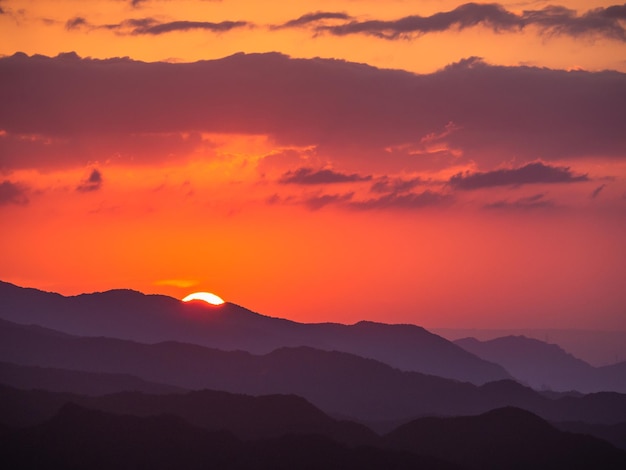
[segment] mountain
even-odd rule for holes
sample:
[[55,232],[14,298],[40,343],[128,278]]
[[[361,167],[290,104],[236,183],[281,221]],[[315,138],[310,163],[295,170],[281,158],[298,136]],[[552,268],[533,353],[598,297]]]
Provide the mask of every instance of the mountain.
[[180,392],[184,390],[174,386],[149,382],[134,376],[126,374],[106,374],[54,368],[46,368],[35,366],[22,366],[5,362],[0,362],[0,383],[7,384],[17,388],[26,389],[39,389],[63,392],[70,392],[87,395],[100,395],[126,391],[134,391],[157,394]]
[[610,390],[621,391],[622,393],[626,392],[626,361],[614,364],[596,368],[601,379],[604,390]]
[[385,437],[385,444],[393,449],[404,450],[443,459],[477,469],[573,469],[601,468],[605,470],[626,468],[626,452],[612,446],[608,443],[593,437],[562,432],[532,413],[516,408],[509,407],[493,410],[479,416],[471,416],[447,418],[422,418],[403,425]]
[[488,361],[499,363],[518,380],[536,389],[545,389],[557,391],[566,391],[575,390],[585,393],[608,391],[626,392],[626,363],[597,368],[569,354],[557,345],[522,336],[509,336],[485,341],[480,341],[474,338],[464,338],[453,342],[468,351]]
[[94,397],[77,394],[50,392],[42,390],[26,391],[0,385],[1,414],[0,424],[10,427],[22,427],[35,425],[53,417],[66,403],[71,402],[90,409],[95,409],[119,415],[130,415],[144,417],[164,415],[176,416],[195,426],[214,431],[227,431],[242,439],[256,439],[276,437],[289,434],[316,434],[326,436],[340,442],[352,445],[371,444],[378,436],[365,426],[347,421],[335,420],[302,398],[292,395],[264,395],[259,397],[208,390],[162,395],[133,392],[124,392]]
[[386,421],[399,422],[425,415],[453,415],[474,414],[504,406],[517,406],[534,412],[551,421],[584,421],[590,423],[615,424],[626,420],[626,395],[614,393],[598,393],[581,397],[567,396],[552,399],[510,380],[494,382],[479,386],[415,372],[400,371],[380,362],[337,351],[323,351],[306,347],[282,348],[265,355],[255,355],[241,351],[222,351],[201,346],[170,342],[147,344],[108,338],[84,338],[61,334],[39,327],[32,327],[0,321],[0,360],[16,364],[113,374],[129,374],[150,382],[168,384],[191,390],[208,389],[255,395],[280,394],[296,394],[306,399],[326,413],[348,417],[370,423]]
[[569,353],[596,367],[600,367],[626,361],[626,331],[614,330],[550,329],[483,329],[429,328],[430,331],[451,341],[469,337],[473,337],[481,341],[485,341],[506,336],[523,336],[558,345]]
[[[588,468],[621,469],[626,463],[626,453],[599,439],[561,431],[531,413],[515,408],[501,408],[481,415],[449,418],[422,418],[403,425],[382,438],[371,435],[368,445],[340,443],[325,432],[307,432],[300,419],[308,415],[311,423],[319,423],[323,415],[296,397],[248,397],[208,392],[187,394],[191,400],[180,407],[184,395],[170,395],[174,402],[158,404],[157,399],[144,406],[124,393],[107,397],[72,397],[89,401],[91,405],[115,408],[117,412],[107,412],[70,402],[60,406],[53,416],[36,425],[20,429],[6,428],[0,435],[0,465],[4,468],[242,468],[333,468],[518,469]],[[252,422],[273,410],[280,410],[278,422],[284,418],[301,428],[269,437],[263,425],[261,435],[249,434],[243,438],[229,430],[248,420]],[[216,412],[209,426],[194,424],[188,419],[204,420],[190,415],[182,417],[186,409],[196,408],[201,404],[208,405],[207,417]],[[120,408],[131,407],[133,414],[119,414]],[[174,406],[174,412],[160,413]],[[242,404],[245,408],[239,412],[237,406]],[[246,416],[250,410],[256,417]],[[323,422],[333,422],[327,416]]]
[[626,450],[626,422],[608,425],[602,424],[591,424],[582,422],[574,422],[554,423],[555,427],[561,430],[573,433],[590,435],[607,441],[616,447]]
[[184,303],[168,296],[148,295],[128,290],[119,290],[68,297],[0,282],[0,318],[21,324],[35,324],[78,336],[102,336],[151,343],[171,340],[231,351],[240,350],[258,354],[265,354],[282,347],[306,346],[329,351],[342,351],[381,361],[402,370],[413,371],[479,384],[511,377],[501,366],[483,360],[442,338],[414,325],[391,325],[364,321],[353,325],[328,323],[308,324],[264,316],[230,303],[215,307],[201,302]]
[[163,383],[187,389],[210,389],[257,395],[278,393],[295,394],[302,396],[327,412],[371,420],[402,419],[427,413],[453,413],[465,409],[464,403],[477,388],[473,385],[413,372],[403,372],[377,361],[345,353],[319,350],[306,347],[282,348],[265,355],[255,355],[241,351],[228,352],[200,346],[173,342],[146,344],[110,338],[85,338],[57,334],[52,330],[0,321],[0,360],[20,365],[47,367],[113,374],[129,374],[150,382]]
[[73,404],[67,404],[51,419],[34,427],[13,431],[0,437],[0,444],[4,450],[0,455],[0,467],[15,469],[48,468],[95,469],[121,469],[140,468],[163,469],[196,469],[217,468],[225,470],[280,469],[302,468],[307,469],[351,468],[368,469],[392,468],[399,469],[457,469],[461,467],[430,457],[422,457],[411,453],[368,447],[348,447],[323,436],[307,435],[287,435],[277,438],[252,441],[244,441],[227,432],[211,431],[194,426],[177,417],[167,415],[144,417],[117,415],[89,409]]

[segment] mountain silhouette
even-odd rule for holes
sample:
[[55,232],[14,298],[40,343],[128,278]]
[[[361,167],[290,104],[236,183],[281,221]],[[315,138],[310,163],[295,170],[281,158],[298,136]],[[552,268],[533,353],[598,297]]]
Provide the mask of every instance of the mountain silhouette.
[[557,428],[561,430],[573,433],[590,435],[608,441],[616,447],[626,450],[626,422],[615,424],[591,424],[579,421],[577,422],[553,423]]
[[352,325],[329,323],[308,324],[260,315],[230,302],[217,307],[198,301],[185,303],[170,297],[159,295],[146,295],[132,290],[118,290],[67,297],[30,288],[22,288],[6,282],[0,282],[0,318],[21,324],[34,324],[79,336],[103,336],[152,343],[172,340],[230,351],[239,350],[260,354],[268,353],[280,347],[309,346],[317,349],[342,351],[381,361],[402,370],[413,371],[479,384],[511,377],[501,366],[484,360],[456,345],[415,325],[392,325],[365,321]]
[[404,419],[428,413],[452,413],[466,410],[468,397],[471,402],[477,388],[470,384],[418,373],[400,371],[380,362],[346,353],[320,350],[306,347],[282,348],[265,355],[256,355],[241,351],[223,351],[199,346],[173,342],[146,344],[110,338],[86,338],[55,334],[52,330],[13,324],[6,321],[0,321],[0,360],[21,365],[46,367],[114,374],[129,374],[150,382],[163,383],[187,389],[210,389],[257,395],[278,393],[295,394],[302,396],[327,412],[371,420]]
[[566,391],[575,390],[585,393],[608,391],[626,392],[626,362],[604,367],[594,367],[566,352],[559,346],[523,336],[508,336],[485,341],[480,341],[473,338],[464,338],[453,342],[470,352],[486,360],[499,363],[516,379],[536,389],[544,389],[558,391]]
[[479,386],[415,372],[400,371],[380,362],[337,351],[323,351],[306,347],[282,348],[265,355],[256,355],[241,351],[224,351],[193,345],[171,342],[148,344],[109,338],[84,338],[57,334],[51,330],[0,321],[0,360],[21,365],[136,376],[149,382],[167,384],[191,390],[208,389],[255,395],[280,394],[297,394],[328,413],[372,423],[388,421],[390,425],[424,415],[440,415],[444,416],[474,414],[504,406],[517,406],[531,411],[551,421],[582,421],[590,423],[615,424],[626,420],[626,395],[607,393],[550,398],[510,380],[494,382]]
[[530,412],[512,407],[493,410],[482,415],[446,418],[422,418],[403,425],[386,436],[384,441],[390,448],[410,451],[443,459],[477,469],[580,469],[601,468],[606,470],[623,468],[626,464],[626,453],[604,441],[588,436],[566,433],[559,430]]
[[70,403],[62,407],[57,415],[38,426],[15,431],[0,437],[4,450],[0,455],[1,468],[21,469],[42,468],[104,469],[148,468],[155,469],[196,469],[217,468],[226,470],[271,469],[330,469],[348,468],[371,469],[389,468],[400,469],[458,469],[462,467],[430,457],[423,457],[406,452],[369,447],[349,447],[319,435],[287,435],[277,438],[252,441],[244,441],[227,432],[211,431],[194,426],[177,417],[169,415],[142,417],[111,414]]
[[540,340],[552,344],[556,344],[572,355],[596,367],[600,367],[626,361],[626,330],[597,330],[566,328],[557,329],[553,328],[488,329],[470,328],[461,329],[456,328],[433,328],[429,330],[451,341],[472,337],[482,341],[487,341],[492,339],[510,336],[523,336]]
[[[19,429],[6,428],[0,439],[4,450],[0,455],[0,464],[4,468],[220,468],[228,469],[269,468],[328,468],[515,469],[585,469],[589,468],[622,469],[626,463],[626,453],[604,441],[588,436],[563,432],[529,412],[514,408],[497,409],[482,415],[448,418],[423,418],[405,424],[382,438],[374,437],[368,446],[342,444],[322,434],[284,434],[278,437],[250,439],[243,440],[228,431],[217,431],[194,425],[177,415],[165,414],[142,416],[125,415],[87,408],[70,402],[61,406],[55,415],[37,425]],[[279,401],[285,397],[274,397]]]
[[136,391],[155,394],[171,393],[182,391],[184,389],[170,385],[149,382],[128,374],[106,374],[54,368],[47,368],[35,366],[22,366],[5,362],[0,362],[0,382],[22,389],[42,389],[51,391],[70,392],[87,395],[100,395],[126,391]]
[[316,434],[326,436],[338,442],[354,445],[372,444],[378,436],[365,426],[352,422],[333,419],[302,398],[294,395],[275,395],[253,396],[208,390],[162,395],[133,392],[123,392],[95,397],[77,394],[51,392],[40,390],[26,391],[0,385],[1,411],[0,423],[9,427],[22,427],[35,425],[53,417],[66,403],[71,402],[90,409],[95,409],[121,415],[130,415],[143,417],[165,415],[176,416],[195,426],[214,431],[227,431],[242,439],[256,439],[277,437],[289,434]]

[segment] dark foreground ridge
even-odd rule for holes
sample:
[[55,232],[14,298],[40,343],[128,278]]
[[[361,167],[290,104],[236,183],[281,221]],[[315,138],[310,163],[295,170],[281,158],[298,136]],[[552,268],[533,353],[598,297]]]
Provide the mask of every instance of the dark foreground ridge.
[[74,404],[67,404],[51,419],[37,426],[12,432],[0,438],[4,450],[0,455],[0,467],[16,469],[52,468],[95,469],[147,468],[156,469],[196,469],[217,468],[227,470],[307,468],[311,469],[348,468],[371,469],[393,468],[398,469],[458,469],[462,467],[433,458],[420,456],[409,452],[388,450],[374,447],[348,447],[321,435],[286,435],[277,438],[252,441],[244,441],[225,431],[211,431],[191,425],[176,416],[167,415],[144,417],[117,415],[84,408]]
[[[623,469],[626,464],[626,453],[603,441],[590,437],[560,431],[531,413],[515,408],[498,409],[479,416],[451,418],[423,418],[404,425],[384,437],[370,437],[368,443],[341,443],[323,431],[306,433],[290,432],[288,423],[281,432],[271,437],[242,438],[231,431],[226,422],[221,430],[215,429],[220,417],[206,425],[192,424],[177,411],[139,416],[89,409],[73,403],[66,403],[50,418],[34,426],[23,428],[4,427],[0,440],[4,452],[0,456],[1,468],[157,468],[285,469],[289,468],[438,469],[551,469],[560,468],[577,469],[600,468],[607,470]],[[106,405],[115,408],[115,403],[125,396],[121,395]],[[273,397],[276,402],[293,399],[288,397]],[[148,407],[159,412],[159,406],[154,402]],[[230,417],[235,422],[241,422],[245,417]]]
[[618,469],[626,465],[626,453],[599,439],[588,436],[562,432],[532,413],[516,408],[509,407],[494,410],[479,416],[444,418],[424,418],[405,424],[383,438],[386,445],[394,449],[402,449],[443,459],[477,469],[589,469],[593,468]]
[[144,417],[164,415],[175,415],[196,426],[213,431],[226,430],[242,439],[256,439],[277,437],[287,434],[321,434],[344,444],[357,445],[371,444],[376,441],[377,435],[364,425],[332,418],[302,398],[294,395],[274,395],[254,396],[207,390],[165,395],[156,395],[137,392],[124,392],[95,397],[68,393],[58,393],[41,390],[20,390],[0,384],[0,424],[11,428],[37,425],[53,417],[67,403],[73,403],[88,408],[117,414]]

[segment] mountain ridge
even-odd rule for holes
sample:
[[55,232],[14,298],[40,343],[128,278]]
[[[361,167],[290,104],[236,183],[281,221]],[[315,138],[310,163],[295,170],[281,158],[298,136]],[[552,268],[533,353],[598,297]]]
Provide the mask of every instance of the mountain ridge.
[[12,328],[11,322],[0,321],[0,360],[22,365],[58,368],[103,373],[130,374],[147,381],[172,385],[190,390],[203,388],[255,395],[282,393],[300,395],[328,414],[344,416],[364,422],[401,421],[425,415],[449,415],[477,413],[502,406],[519,406],[552,421],[582,421],[601,424],[612,424],[626,421],[626,395],[614,393],[597,393],[580,397],[566,396],[552,399],[510,380],[489,383],[479,386],[444,378],[396,369],[384,363],[343,352],[318,350],[310,347],[281,348],[265,355],[256,355],[243,351],[228,352],[199,346],[173,342],[154,344],[144,344],[120,339],[71,337],[42,334],[38,328],[30,329],[22,325]]
[[486,360],[499,363],[515,378],[535,389],[543,389],[561,392],[574,390],[586,393],[609,391],[626,392],[626,363],[620,363],[609,366],[595,367],[565,351],[560,346],[520,335],[512,335],[479,342],[476,338],[462,338],[453,342],[470,352]]
[[280,347],[310,346],[318,349],[343,351],[382,361],[394,367],[478,384],[511,377],[501,366],[481,359],[456,345],[413,324],[396,325],[367,321],[346,325],[335,323],[300,323],[290,320],[262,315],[231,303],[215,306],[196,303],[184,303],[171,297],[159,295],[146,295],[136,291],[120,289],[105,292],[66,297],[0,281],[0,318],[22,324],[34,324],[79,336],[102,336],[151,343],[173,340],[225,350],[245,350],[257,354],[268,353]]

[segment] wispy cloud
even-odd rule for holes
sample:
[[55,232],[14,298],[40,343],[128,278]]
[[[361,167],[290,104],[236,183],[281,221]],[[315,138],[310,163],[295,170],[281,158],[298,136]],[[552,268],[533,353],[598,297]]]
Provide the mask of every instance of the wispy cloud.
[[124,20],[119,23],[98,25],[91,23],[83,17],[78,16],[70,19],[65,23],[65,28],[70,31],[74,30],[85,29],[93,30],[98,29],[104,29],[114,31],[120,34],[137,35],[159,35],[179,31],[203,30],[214,33],[222,33],[230,31],[234,29],[253,26],[253,24],[245,21],[225,21],[219,22],[197,21],[180,21],[162,22],[153,18],[148,17],[144,18],[133,18]]
[[593,191],[590,196],[591,199],[593,199],[597,198],[602,191],[606,186],[606,184],[603,184],[601,185],[595,189]]
[[322,208],[329,205],[337,204],[341,204],[346,202],[352,199],[354,193],[350,193],[342,194],[329,194],[317,196],[310,197],[304,200],[304,205],[309,209],[314,211]]
[[319,12],[308,13],[279,25],[275,25],[271,26],[271,29],[276,29],[295,28],[309,26],[312,24],[317,24],[321,21],[330,20],[350,20],[353,18],[346,13],[340,12],[325,12],[317,11]]
[[626,17],[626,5],[618,5],[590,10],[580,15],[576,11],[560,6],[548,6],[539,10],[526,10],[519,14],[508,10],[503,5],[495,3],[489,4],[467,3],[449,11],[439,12],[429,16],[413,15],[389,21],[381,20],[350,21],[339,25],[320,25],[315,29],[319,32],[326,32],[340,36],[355,34],[365,34],[388,40],[414,38],[425,34],[453,30],[462,30],[470,27],[481,26],[491,29],[496,32],[521,30],[532,25],[547,34],[577,36],[595,34],[621,41],[626,41],[626,30],[622,22]]
[[226,32],[238,28],[246,27],[252,25],[244,21],[224,21],[216,23],[214,22],[190,21],[175,21],[164,23],[153,22],[153,24],[137,26],[130,33],[136,35],[148,34],[149,35],[158,35],[178,31],[203,30],[217,33]]
[[187,279],[165,279],[163,280],[158,280],[154,282],[154,285],[161,286],[172,286],[182,288],[187,288],[195,286],[199,284],[199,281],[195,280]]
[[521,210],[525,211],[528,210],[549,208],[554,206],[554,202],[545,198],[545,194],[541,193],[530,196],[521,198],[513,201],[501,200],[488,204],[484,206],[485,209],[498,210],[508,210],[517,211]]
[[406,180],[398,178],[393,179],[388,177],[382,177],[371,186],[370,191],[376,193],[387,193],[391,192],[396,193],[400,193],[408,191],[423,183],[422,179],[418,177]]
[[427,190],[420,193],[416,193],[412,192],[399,194],[400,193],[390,193],[383,196],[362,201],[355,201],[350,204],[350,208],[361,210],[394,209],[420,209],[435,206],[439,206],[451,203],[453,199],[452,195]]

